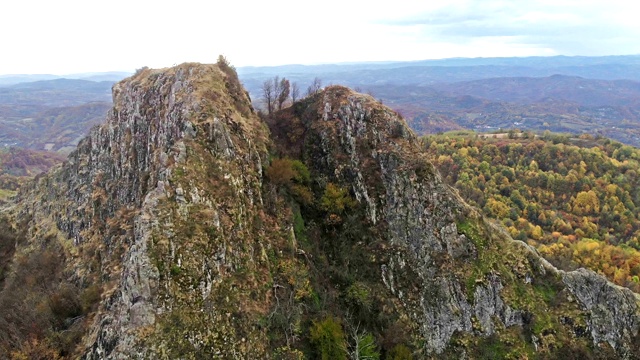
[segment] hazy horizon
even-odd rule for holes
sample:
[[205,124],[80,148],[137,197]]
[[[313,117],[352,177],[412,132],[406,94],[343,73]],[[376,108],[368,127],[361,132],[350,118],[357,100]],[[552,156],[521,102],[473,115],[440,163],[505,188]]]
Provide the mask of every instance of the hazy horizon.
[[[559,55],[537,56],[510,56],[488,57],[460,57],[434,58],[410,60],[374,60],[334,62],[316,63],[286,63],[271,65],[253,65],[237,66],[231,62],[231,64],[238,68],[263,68],[295,66],[306,66],[310,67],[328,65],[353,65],[407,63],[414,63],[433,61],[460,60],[505,59],[547,58],[561,57],[570,58],[595,58],[618,57],[627,57],[640,56],[640,53],[632,54],[602,55],[597,56],[581,55]],[[120,73],[125,74],[133,74],[137,69],[124,70],[120,69],[103,70],[61,73],[0,73],[0,78],[24,76],[47,76],[60,77],[71,76],[78,77],[85,76],[89,77],[94,75],[111,74],[116,74]],[[203,63],[214,63],[218,60],[217,58]],[[173,66],[178,64],[171,65],[158,67],[156,68],[164,68]],[[195,61],[185,61],[189,63]]]

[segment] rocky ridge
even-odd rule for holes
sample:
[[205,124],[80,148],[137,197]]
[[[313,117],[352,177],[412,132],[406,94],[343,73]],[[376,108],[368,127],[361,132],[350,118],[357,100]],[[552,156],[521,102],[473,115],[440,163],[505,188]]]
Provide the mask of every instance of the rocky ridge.
[[[487,336],[510,327],[529,327],[551,313],[557,314],[559,321],[574,324],[580,318],[594,345],[606,342],[622,357],[637,357],[630,345],[637,339],[640,317],[638,295],[607,282],[595,273],[582,269],[568,273],[557,270],[526,244],[511,239],[504,230],[483,219],[442,182],[439,175],[420,152],[417,140],[399,116],[370,97],[339,87],[331,87],[308,103],[293,107],[285,118],[298,118],[301,129],[293,132],[305,135],[304,140],[282,146],[292,157],[300,153],[317,173],[316,177],[349,186],[356,199],[365,204],[370,225],[380,227],[385,241],[396,250],[380,266],[382,280],[391,293],[397,297],[418,326],[427,353],[440,353],[451,347],[452,338],[458,338],[456,343],[467,344],[459,336],[464,333]],[[566,346],[570,339],[557,340],[560,336],[575,337],[583,332],[581,328],[555,324],[553,320],[536,334],[527,334],[537,350]],[[272,128],[276,142],[287,142],[284,126],[273,123]],[[542,299],[538,293],[548,282],[553,284],[553,299]],[[468,353],[462,345],[454,356]],[[578,315],[574,318],[565,318],[561,313]],[[501,341],[512,341],[505,335]]]
[[[500,342],[502,355],[530,354],[534,357],[553,357],[563,348],[604,356],[610,354],[635,359],[640,321],[640,299],[630,291],[614,286],[590,271],[561,272],[551,266],[526,244],[511,240],[504,231],[485,220],[445,184],[420,150],[419,142],[400,116],[371,98],[341,87],[330,87],[287,108],[267,121],[272,135],[253,109],[233,70],[224,62],[214,65],[185,64],[169,69],[143,71],[114,86],[114,105],[105,122],[81,142],[65,164],[20,191],[17,204],[7,211],[15,221],[27,222],[28,239],[17,247],[16,254],[36,254],[54,240],[63,260],[63,278],[81,290],[100,283],[99,301],[82,319],[84,328],[73,355],[88,359],[155,358],[293,358],[316,353],[308,328],[327,313],[341,319],[344,328],[353,328],[360,313],[363,327],[380,341],[382,352],[390,357],[395,348],[406,345],[416,357],[472,357]],[[270,163],[269,148],[274,155],[298,160],[310,170],[309,200],[301,200],[264,174]],[[343,209],[321,205],[334,184],[349,199]],[[399,325],[407,336],[389,340]],[[354,297],[349,289],[370,289]]]

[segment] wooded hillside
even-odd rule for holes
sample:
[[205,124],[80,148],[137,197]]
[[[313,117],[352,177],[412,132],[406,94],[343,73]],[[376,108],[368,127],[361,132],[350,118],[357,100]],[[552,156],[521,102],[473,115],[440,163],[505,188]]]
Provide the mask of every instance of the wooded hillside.
[[640,293],[640,222],[638,211],[640,204],[639,172],[640,150],[606,139],[596,139],[586,136],[575,138],[547,133],[542,137],[512,131],[508,134],[480,136],[472,132],[456,132],[423,138],[425,147],[447,183],[456,187],[468,202],[481,208],[486,215],[502,222],[514,238],[528,242],[557,266],[564,268],[586,267],[601,273],[618,284]]

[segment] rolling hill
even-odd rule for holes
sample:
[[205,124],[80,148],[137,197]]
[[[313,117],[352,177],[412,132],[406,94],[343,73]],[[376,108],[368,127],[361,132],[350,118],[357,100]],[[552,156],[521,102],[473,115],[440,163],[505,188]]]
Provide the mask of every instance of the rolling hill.
[[50,80],[22,83],[0,88],[0,147],[14,146],[39,150],[60,151],[66,154],[73,149],[81,137],[106,114],[111,105],[111,90],[112,82],[100,82],[72,79],[56,79]]

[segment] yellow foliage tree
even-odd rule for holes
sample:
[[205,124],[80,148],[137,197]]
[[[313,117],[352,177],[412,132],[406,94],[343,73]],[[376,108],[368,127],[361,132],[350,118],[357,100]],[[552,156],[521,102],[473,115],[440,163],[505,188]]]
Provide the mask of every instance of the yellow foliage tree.
[[579,215],[599,214],[600,208],[600,204],[597,195],[592,189],[588,191],[579,192],[573,202],[573,212]]

